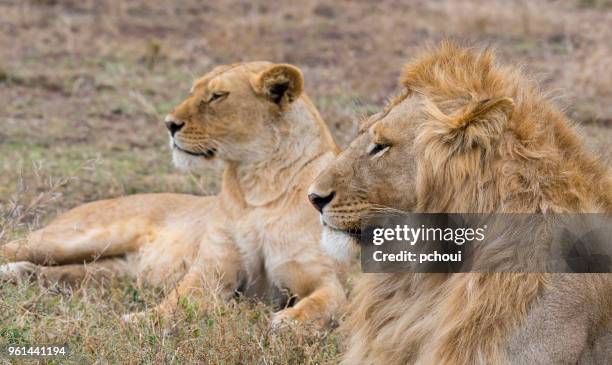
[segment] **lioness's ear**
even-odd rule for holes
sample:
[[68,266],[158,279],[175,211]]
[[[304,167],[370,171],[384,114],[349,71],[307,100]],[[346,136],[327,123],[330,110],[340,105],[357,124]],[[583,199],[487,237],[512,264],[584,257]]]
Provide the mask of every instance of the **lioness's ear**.
[[452,148],[452,152],[460,152],[480,147],[486,151],[490,150],[496,140],[500,138],[507,123],[511,116],[514,109],[514,101],[510,98],[493,98],[468,103],[457,112],[447,115],[442,112],[433,104],[429,104],[427,109],[432,118],[430,128],[431,137],[440,139],[446,145]]
[[279,64],[271,67],[258,75],[254,83],[255,89],[263,94],[273,102],[281,106],[287,105],[297,99],[302,94],[304,80],[301,72],[297,67],[287,64]]

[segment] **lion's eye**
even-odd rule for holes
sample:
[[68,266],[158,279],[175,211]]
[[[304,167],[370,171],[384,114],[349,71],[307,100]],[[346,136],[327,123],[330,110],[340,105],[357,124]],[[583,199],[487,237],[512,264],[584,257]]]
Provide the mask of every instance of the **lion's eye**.
[[208,101],[209,103],[222,98],[226,97],[229,93],[230,92],[213,92],[211,96]]
[[368,148],[368,154],[371,156],[377,156],[381,155],[388,150],[390,146],[389,144],[379,143],[372,143]]

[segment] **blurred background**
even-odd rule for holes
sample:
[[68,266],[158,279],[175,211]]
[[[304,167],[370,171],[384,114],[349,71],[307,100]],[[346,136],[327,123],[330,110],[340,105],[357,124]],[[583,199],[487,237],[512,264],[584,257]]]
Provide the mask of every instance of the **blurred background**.
[[[187,95],[192,81],[217,65],[239,61],[265,60],[295,64],[305,72],[306,88],[342,148],[356,135],[358,118],[380,109],[397,88],[397,81],[402,65],[420,50],[448,37],[468,45],[496,48],[501,62],[523,65],[526,72],[545,87],[551,97],[579,124],[589,148],[610,161],[612,146],[612,0],[514,1],[510,0],[462,1],[443,0],[383,1],[212,1],[192,0],[176,2],[140,0],[0,0],[0,243],[40,226],[61,211],[87,201],[133,193],[166,191],[209,195],[218,189],[219,167],[214,164],[196,177],[180,173],[172,167],[162,117]],[[8,336],[7,327],[24,336],[23,328],[30,326],[30,340],[50,329],[42,327],[34,332],[29,314],[11,307],[0,336]],[[56,327],[75,315],[71,306],[62,316],[50,317]],[[11,303],[21,303],[37,293],[18,292]],[[85,313],[104,322],[108,320],[90,311]],[[314,353],[320,353],[320,342],[314,342]],[[113,351],[105,345],[92,351]],[[78,323],[72,331],[83,337]],[[131,292],[116,300],[129,307],[124,298]],[[21,315],[25,322],[12,319]]]

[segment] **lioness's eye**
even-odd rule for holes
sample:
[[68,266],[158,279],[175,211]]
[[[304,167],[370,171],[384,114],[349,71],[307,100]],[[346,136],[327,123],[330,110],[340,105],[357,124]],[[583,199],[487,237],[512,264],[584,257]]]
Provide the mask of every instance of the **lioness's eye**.
[[389,149],[390,145],[382,143],[373,143],[369,146],[368,151],[369,156],[374,156],[381,155]]
[[208,101],[209,103],[222,98],[228,95],[230,93],[228,92],[213,92],[211,96]]

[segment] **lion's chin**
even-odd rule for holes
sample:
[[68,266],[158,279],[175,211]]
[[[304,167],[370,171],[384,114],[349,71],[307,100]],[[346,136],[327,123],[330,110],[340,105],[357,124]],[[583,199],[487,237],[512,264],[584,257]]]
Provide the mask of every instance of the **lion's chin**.
[[336,260],[342,262],[348,262],[356,253],[359,242],[355,237],[344,232],[324,225],[321,240],[321,247],[327,254]]
[[172,153],[172,157],[173,163],[180,171],[187,172],[196,172],[210,165],[208,160],[202,157],[192,156],[185,153],[173,147]]

